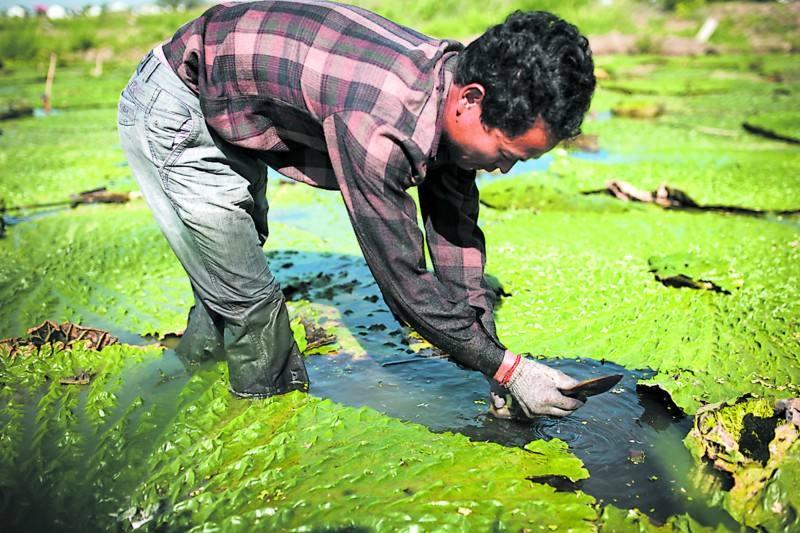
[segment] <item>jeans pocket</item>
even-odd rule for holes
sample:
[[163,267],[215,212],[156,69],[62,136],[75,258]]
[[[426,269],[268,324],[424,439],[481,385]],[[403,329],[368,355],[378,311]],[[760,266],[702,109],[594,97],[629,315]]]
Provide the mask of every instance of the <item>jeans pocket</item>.
[[189,108],[179,100],[162,90],[155,98],[145,116],[145,131],[153,162],[160,168],[168,167],[174,161],[197,134],[199,130],[198,120]]
[[124,126],[133,126],[135,123],[135,119],[137,107],[136,104],[127,99],[123,96],[121,96],[118,103],[118,124]]

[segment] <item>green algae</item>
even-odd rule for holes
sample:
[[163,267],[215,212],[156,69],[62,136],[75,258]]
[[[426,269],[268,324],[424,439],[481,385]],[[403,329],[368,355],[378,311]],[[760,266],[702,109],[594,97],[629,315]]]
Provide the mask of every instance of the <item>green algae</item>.
[[[37,353],[12,358],[0,353],[0,421],[0,477],[6,499],[5,517],[11,528],[58,526],[67,529],[79,529],[84,522],[75,523],[74,509],[82,509],[84,519],[95,514],[99,517],[115,511],[119,496],[115,491],[137,477],[135,457],[157,436],[156,427],[144,422],[157,414],[154,405],[144,405],[140,397],[124,389],[133,385],[122,380],[129,368],[156,360],[162,353],[158,349],[113,345],[98,353],[79,343],[70,349],[64,350],[52,345],[44,345]],[[82,370],[88,370],[93,377],[88,385],[62,385],[58,379],[73,375]]]
[[680,96],[693,96],[707,94],[724,94],[731,90],[734,84],[739,85],[743,83],[756,84],[765,83],[759,76],[741,71],[696,69],[688,68],[674,60],[663,65],[641,64],[632,69],[616,71],[613,79],[601,82],[601,87],[606,90],[631,94],[665,95]]
[[[751,70],[747,58],[696,58],[691,65],[624,57],[612,72],[615,82],[645,89],[654,81],[635,77],[635,66],[647,61],[662,70],[654,99],[665,104],[666,115],[650,122],[616,118],[586,122],[586,130],[597,134],[609,160],[584,160],[560,150],[545,177],[498,181],[482,189],[483,203],[505,211],[484,209],[482,216],[489,246],[489,267],[510,294],[497,314],[501,336],[512,348],[563,356],[590,356],[657,371],[650,383],[665,389],[689,413],[705,404],[753,393],[772,399],[798,393],[797,248],[800,241],[796,219],[753,220],[675,213],[580,192],[602,188],[607,179],[624,179],[649,190],[666,181],[701,202],[769,209],[795,209],[800,189],[797,148],[747,135],[740,125],[754,114],[782,113],[796,98],[798,78],[788,59],[768,56]],[[421,428],[301,395],[263,402],[243,403],[226,396],[224,366],[206,367],[191,381],[179,371],[159,371],[163,360],[126,346],[108,354],[117,366],[105,371],[90,357],[46,375],[57,378],[87,370],[96,375],[87,387],[61,385],[2,368],[0,382],[10,387],[3,399],[0,457],[4,468],[30,453],[23,470],[4,470],[1,479],[43,479],[42,485],[14,485],[12,494],[28,508],[30,492],[41,491],[62,526],[69,527],[74,509],[97,509],[86,514],[111,527],[109,514],[124,510],[126,523],[166,529],[201,528],[204,520],[221,529],[338,527],[450,529],[593,528],[597,513],[587,496],[575,491],[560,493],[536,481],[551,475],[579,479],[587,475],[562,443],[534,441],[527,452],[475,445],[456,435],[436,436]],[[187,280],[140,201],[126,206],[84,207],[14,225],[0,244],[0,336],[14,335],[45,318],[68,319],[144,334],[180,329],[192,298]],[[112,109],[97,109],[5,123],[0,143],[0,166],[4,174],[1,196],[10,204],[58,200],[78,191],[112,183],[115,191],[135,189],[117,148]],[[338,193],[311,194],[306,186],[270,185],[270,249],[358,254]],[[355,355],[365,353],[338,310],[303,298],[290,302],[291,311],[336,334],[342,349]],[[690,274],[712,278],[731,295],[663,287],[654,278],[653,267],[673,269],[681,258],[689,258]],[[786,502],[797,485],[797,461],[786,459],[766,491],[778,494],[769,502]],[[630,99],[601,85],[593,109],[602,112]],[[643,515],[606,508],[607,514],[627,513],[624,523],[607,520],[605,530],[644,528]],[[699,530],[689,517],[675,517],[662,529]],[[312,219],[296,208],[310,202],[319,208]],[[521,467],[511,475],[498,466],[500,459]],[[683,68],[671,86],[666,79],[672,66]],[[730,78],[725,71],[749,69]],[[412,352],[428,345],[412,341]]]
[[573,190],[555,175],[548,173],[544,173],[540,176],[523,176],[499,180],[481,188],[481,203],[495,209],[505,210],[514,209],[527,209],[536,211],[599,212],[625,212],[641,208],[641,206],[622,202],[606,195],[585,195]]
[[687,286],[692,286],[696,288],[712,289],[728,293],[732,290],[742,286],[744,282],[741,276],[728,264],[718,259],[698,256],[694,253],[679,253],[666,256],[655,256],[648,259],[649,270],[654,273],[656,279],[669,286],[676,286],[669,283],[677,284],[686,279]]
[[664,182],[687,193],[700,204],[737,206],[758,209],[797,209],[800,196],[800,155],[795,146],[748,134],[741,125],[762,115],[765,121],[780,121],[779,131],[789,132],[800,86],[800,77],[794,56],[771,55],[762,57],[734,56],[699,58],[672,58],[632,57],[598,58],[599,64],[612,73],[614,82],[646,83],[658,88],[667,88],[686,79],[709,80],[725,88],[723,93],[681,96],[669,91],[648,98],[666,108],[665,114],[653,120],[639,120],[620,117],[596,119],[606,111],[641,101],[641,96],[631,96],[605,89],[601,80],[592,105],[592,111],[583,128],[586,133],[597,135],[602,148],[610,157],[604,158],[557,157],[549,171],[559,179],[559,189],[572,192],[601,189],[608,180],[624,180],[641,189],[652,190]]
[[[203,366],[189,379],[156,349],[116,345],[98,352],[78,346],[68,351],[46,346],[37,354],[12,358],[0,356],[2,383],[2,431],[0,435],[0,477],[11,508],[10,524],[21,528],[53,523],[64,529],[79,529],[88,522],[101,529],[147,524],[148,529],[184,529],[216,527],[226,529],[321,527],[368,527],[386,530],[417,525],[425,528],[517,530],[532,525],[590,531],[597,517],[592,498],[582,493],[557,491],[548,485],[528,480],[557,475],[577,481],[589,475],[562,441],[535,441],[524,450],[474,442],[460,435],[432,433],[421,426],[400,422],[365,408],[355,409],[296,393],[261,401],[241,401],[229,395],[224,364]],[[79,369],[91,369],[95,377],[87,386],[60,386],[58,377],[74,374]],[[163,381],[164,366],[173,379]]]
[[191,302],[191,291],[184,272],[156,226],[144,202],[139,201],[121,206],[89,206],[36,219],[14,227],[9,237],[0,242],[0,300],[9,304],[0,306],[0,336],[20,335],[31,325],[50,319],[66,320],[103,327],[113,326],[118,329],[144,334],[177,330],[185,325],[185,314]]
[[[699,484],[720,491],[725,508],[739,521],[749,527],[772,531],[793,530],[800,526],[800,500],[797,489],[800,478],[800,428],[792,423],[780,420],[774,408],[774,402],[764,399],[742,399],[738,401],[707,406],[698,412],[693,429],[686,438],[686,444],[699,464],[696,478]],[[724,473],[732,479],[732,487],[721,487],[722,481],[703,468],[710,463],[715,469]]]
[[630,532],[647,533],[670,532],[676,531],[686,533],[715,531],[719,532],[728,531],[723,525],[715,528],[706,527],[688,515],[681,515],[670,517],[666,523],[661,525],[654,524],[647,516],[637,510],[624,510],[610,505],[603,508],[599,531],[612,533],[617,532]]
[[[290,325],[299,350],[304,355],[315,355],[337,353],[341,348],[337,338],[331,331],[309,321],[307,312],[291,321]],[[297,313],[297,307],[292,308],[293,313]]]
[[[609,359],[631,368],[652,368],[658,372],[649,382],[668,391],[679,406],[691,413],[705,403],[722,401],[750,392],[776,398],[796,390],[800,380],[797,275],[800,230],[794,218],[747,219],[728,216],[662,212],[660,208],[581,193],[603,190],[608,180],[623,180],[648,191],[664,183],[687,192],[700,205],[724,205],[763,209],[796,209],[800,191],[800,156],[792,146],[747,135],[740,127],[755,107],[764,113],[791,113],[791,99],[776,91],[776,83],[752,78],[782,72],[780,88],[789,92],[797,90],[796,68],[787,57],[741,57],[682,59],[620,58],[605,61],[615,80],[630,78],[662,87],[660,77],[676,71],[675,84],[685,84],[714,70],[713,83],[728,83],[725,96],[703,95],[680,98],[662,91],[668,114],[650,122],[619,118],[586,122],[585,131],[599,136],[604,155],[580,158],[558,149],[548,172],[491,182],[481,187],[482,202],[503,212],[483,212],[489,243],[489,269],[512,293],[498,313],[501,336],[515,349],[557,356],[579,356]],[[720,292],[693,291],[660,285],[657,280],[683,277]],[[604,91],[602,83],[592,109],[611,107],[621,99]]]
[[469,442],[465,437],[447,434],[435,435],[418,426],[400,423],[367,409],[350,409],[295,393],[267,401],[231,406],[236,401],[222,395],[225,383],[217,383],[192,405],[184,405],[172,431],[165,434],[161,453],[151,463],[154,473],[135,491],[128,515],[134,520],[153,519],[153,525],[181,529],[203,525],[244,531],[255,526],[290,529],[315,523],[329,528],[354,527],[393,529],[417,524],[426,528],[489,528],[516,529],[530,523],[589,530],[594,517],[590,497],[576,493],[558,493],[549,486],[532,483],[524,479],[558,472],[577,479],[586,476],[576,459],[558,458],[567,451],[562,442],[544,443],[531,452]]
[[[679,406],[690,413],[705,403],[721,401],[751,392],[774,398],[796,392],[800,377],[797,355],[800,344],[800,317],[797,264],[800,259],[800,230],[794,225],[748,218],[649,210],[624,213],[502,212],[487,216],[486,231],[490,236],[489,269],[513,296],[505,298],[497,314],[499,334],[512,350],[544,354],[551,357],[579,357],[610,360],[630,368],[651,368],[658,373],[647,382],[667,390]],[[735,290],[728,294],[709,291],[694,291],[664,286],[654,278],[648,260],[653,257],[680,257],[688,255],[720,265],[721,279],[729,278]]]
[[800,144],[800,113],[787,111],[776,112],[760,114],[748,117],[745,123],[745,127],[755,128],[764,134]]
[[127,192],[136,189],[119,143],[116,128],[116,108],[63,111],[48,117],[22,119],[2,123],[3,134],[0,138],[0,167],[4,173],[0,196],[8,207],[65,200],[69,200],[69,195],[104,186],[116,192]]

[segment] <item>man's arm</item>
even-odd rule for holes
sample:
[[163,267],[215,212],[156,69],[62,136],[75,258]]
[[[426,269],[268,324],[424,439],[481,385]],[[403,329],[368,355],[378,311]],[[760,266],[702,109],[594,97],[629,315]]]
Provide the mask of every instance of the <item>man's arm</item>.
[[475,180],[475,171],[462,170],[454,166],[448,166],[428,173],[426,180],[418,187],[421,213],[424,222],[428,246],[436,275],[456,297],[467,302],[476,310],[476,314],[484,327],[500,345],[494,322],[493,310],[496,297],[494,291],[487,284],[484,275],[486,257],[484,236],[478,225],[479,195]]
[[412,182],[412,168],[399,136],[391,125],[381,123],[366,113],[348,112],[328,117],[323,125],[331,161],[359,243],[387,304],[395,313],[410,324],[425,338],[463,364],[490,376],[494,375],[503,360],[505,349],[477,318],[476,311],[461,294],[457,294],[428,271],[425,264],[422,233],[417,223],[415,203],[405,190]]

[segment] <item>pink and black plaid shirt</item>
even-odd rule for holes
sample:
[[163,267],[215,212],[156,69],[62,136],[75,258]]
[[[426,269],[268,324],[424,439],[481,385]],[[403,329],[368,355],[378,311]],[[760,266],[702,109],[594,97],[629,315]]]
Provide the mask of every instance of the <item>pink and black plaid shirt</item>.
[[[463,171],[452,165],[434,165],[441,132],[440,119],[460,43],[433,39],[359,8],[315,0],[287,1],[281,0],[217,5],[184,26],[163,47],[164,56],[184,83],[198,95],[207,123],[227,142],[257,151],[270,167],[293,179],[323,188],[340,190],[366,260],[390,309],[432,343],[465,365],[492,376],[503,359],[504,346],[497,340],[492,312],[495,295],[484,281],[485,247],[483,235],[477,224],[479,204],[474,171]],[[405,189],[418,186],[419,202],[434,272],[427,269],[415,203]]]

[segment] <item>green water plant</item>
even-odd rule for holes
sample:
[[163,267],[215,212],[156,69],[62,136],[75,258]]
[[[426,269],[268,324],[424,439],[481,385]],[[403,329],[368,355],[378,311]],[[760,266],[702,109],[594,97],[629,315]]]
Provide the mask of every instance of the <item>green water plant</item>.
[[664,524],[656,524],[640,511],[635,509],[621,509],[612,505],[608,505],[603,509],[599,531],[605,533],[629,532],[634,533],[662,533],[673,532],[694,533],[715,531],[724,532],[729,530],[721,525],[712,528],[705,526],[687,514],[670,517]]
[[87,323],[108,329],[144,334],[177,330],[185,325],[185,314],[191,302],[191,292],[182,269],[155,225],[144,202],[138,201],[126,205],[116,206],[86,206],[45,217],[14,227],[13,236],[0,242],[0,299],[7,304],[0,307],[0,336],[19,336],[30,326],[46,319],[69,320],[79,323]]
[[[400,422],[366,408],[354,409],[299,393],[257,401],[237,400],[228,391],[224,363],[194,367],[191,376],[159,349],[112,345],[100,352],[78,345],[65,350],[47,344],[37,353],[14,357],[0,353],[0,420],[0,477],[11,511],[7,523],[19,528],[36,528],[49,524],[72,530],[76,513],[100,529],[141,527],[172,530],[217,527],[225,530],[357,527],[391,530],[405,528],[518,530],[533,525],[551,529],[593,530],[597,515],[593,498],[578,491],[557,491],[546,483],[551,475],[577,481],[589,475],[562,441],[534,441],[524,449],[472,442],[460,435],[432,433],[422,426]],[[80,369],[90,369],[94,378],[86,385],[63,385],[57,378],[72,375]]]
[[[652,208],[627,212],[541,211],[535,214],[526,210],[492,213],[486,229],[491,236],[489,269],[513,296],[505,298],[497,314],[499,333],[512,350],[543,354],[549,357],[579,357],[610,360],[630,368],[651,368],[657,373],[646,382],[666,390],[681,408],[691,413],[703,405],[736,397],[748,392],[771,398],[797,393],[800,373],[796,355],[800,345],[798,274],[796,266],[800,260],[800,230],[792,224],[741,217],[667,212]],[[652,269],[685,273],[715,282],[731,293],[665,285],[657,280]]]
[[[774,401],[744,397],[735,401],[706,406],[697,413],[693,428],[686,439],[687,446],[698,462],[697,482],[720,491],[725,508],[739,521],[749,527],[775,531],[791,531],[800,527],[800,499],[797,489],[800,478],[800,426],[776,412]],[[708,471],[708,464],[717,472],[716,476]]]
[[783,111],[779,112],[767,113],[755,115],[747,118],[743,125],[747,130],[756,133],[795,144],[800,143],[800,112]]

